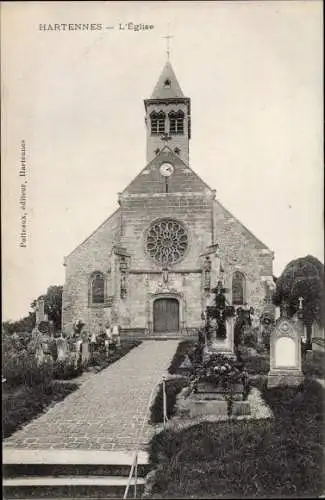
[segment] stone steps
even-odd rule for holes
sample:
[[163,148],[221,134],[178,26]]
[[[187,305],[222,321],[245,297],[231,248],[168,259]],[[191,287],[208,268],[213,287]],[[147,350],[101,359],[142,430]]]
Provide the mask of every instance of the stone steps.
[[[25,499],[58,498],[62,499],[75,498],[81,499],[112,498],[122,498],[127,484],[133,458],[132,452],[114,452],[83,450],[24,450],[7,448],[3,450],[3,499]],[[144,491],[145,481],[145,475],[149,472],[148,457],[145,452],[139,452],[138,463],[137,496],[139,499]],[[132,479],[128,497],[134,496],[134,479]]]
[[[38,498],[43,495],[47,498],[78,498],[82,497],[91,499],[95,498],[123,498],[124,492],[128,482],[128,477],[124,477],[116,476],[112,477],[106,476],[63,476],[59,477],[49,476],[42,477],[30,476],[17,478],[8,478],[3,480],[3,493],[5,499],[24,498]],[[137,489],[138,497],[143,493],[145,481],[145,478],[137,478]],[[134,480],[133,478],[130,488],[130,493],[133,493]]]

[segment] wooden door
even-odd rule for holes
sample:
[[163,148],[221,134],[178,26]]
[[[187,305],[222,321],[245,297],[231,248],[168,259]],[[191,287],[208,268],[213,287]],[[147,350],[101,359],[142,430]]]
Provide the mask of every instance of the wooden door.
[[174,332],[179,330],[179,304],[177,299],[169,298],[164,298],[155,300],[153,313],[154,317],[154,332]]

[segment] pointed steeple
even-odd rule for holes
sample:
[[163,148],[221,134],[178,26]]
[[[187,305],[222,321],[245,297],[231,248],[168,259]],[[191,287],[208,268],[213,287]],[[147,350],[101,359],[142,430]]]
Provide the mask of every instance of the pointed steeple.
[[172,151],[176,153],[186,164],[189,164],[189,140],[191,136],[191,107],[190,98],[185,97],[179,84],[169,60],[167,60],[161,74],[150,98],[144,100],[145,110],[146,113],[145,118],[147,137],[147,162],[149,163],[161,150],[164,146],[165,142],[168,141],[168,145]]
[[182,91],[175,74],[171,64],[169,60],[165,64],[165,65],[160,76],[151,96],[151,99],[181,98],[185,97]]

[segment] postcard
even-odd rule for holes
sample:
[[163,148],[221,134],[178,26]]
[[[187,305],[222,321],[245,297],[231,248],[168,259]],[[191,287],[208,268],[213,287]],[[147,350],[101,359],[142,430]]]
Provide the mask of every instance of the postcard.
[[27,499],[30,495],[82,498],[143,496],[147,498],[240,498],[320,496],[325,492],[320,444],[324,375],[324,306],[322,1],[257,1],[5,2],[1,3],[2,117],[2,151],[3,343],[2,384],[4,404],[4,496]]

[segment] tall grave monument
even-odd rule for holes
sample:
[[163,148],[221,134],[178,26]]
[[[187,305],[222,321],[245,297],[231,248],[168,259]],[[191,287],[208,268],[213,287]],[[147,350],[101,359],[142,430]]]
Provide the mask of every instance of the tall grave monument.
[[206,359],[213,353],[218,353],[223,354],[229,357],[235,358],[234,349],[234,319],[235,311],[233,307],[226,304],[226,299],[225,294],[227,290],[223,287],[222,270],[222,266],[218,250],[218,244],[211,246],[205,255],[204,272],[204,287],[206,295],[205,304],[205,310],[203,314],[204,320],[205,342],[204,355]]

